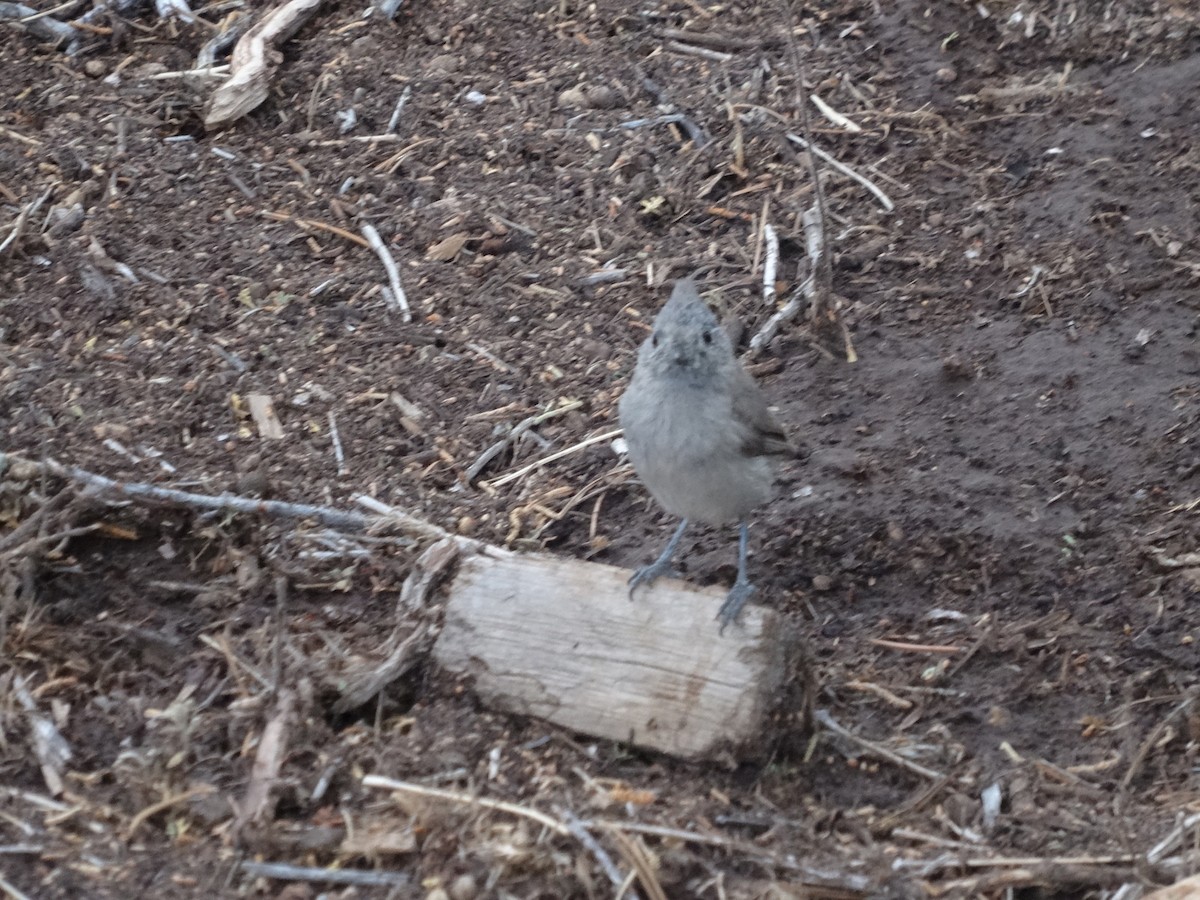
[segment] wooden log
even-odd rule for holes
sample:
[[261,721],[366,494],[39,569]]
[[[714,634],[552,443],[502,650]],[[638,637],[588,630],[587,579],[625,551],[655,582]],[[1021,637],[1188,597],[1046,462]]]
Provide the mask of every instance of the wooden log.
[[731,753],[739,757],[760,756],[769,751],[764,732],[781,699],[796,692],[784,690],[799,652],[798,637],[774,611],[749,604],[722,635],[714,618],[726,592],[716,587],[700,589],[676,580],[662,579],[630,600],[626,586],[629,570],[590,563],[524,555],[466,555],[449,590],[443,630],[434,649],[435,657],[448,672],[474,677],[474,690],[490,705],[503,710],[541,718],[577,732],[620,741],[690,759],[710,758]]

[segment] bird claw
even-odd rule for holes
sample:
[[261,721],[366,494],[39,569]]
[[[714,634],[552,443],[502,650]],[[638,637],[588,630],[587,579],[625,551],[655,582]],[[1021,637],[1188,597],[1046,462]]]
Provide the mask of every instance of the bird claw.
[[638,568],[628,581],[629,594],[630,600],[634,600],[634,592],[640,586],[644,585],[648,587],[659,578],[664,576],[671,577],[679,577],[678,571],[668,562],[657,561],[648,565]]
[[722,634],[727,626],[736,621],[741,610],[746,602],[756,589],[754,585],[747,581],[740,580],[735,583],[718,611],[716,618],[720,623],[719,633]]

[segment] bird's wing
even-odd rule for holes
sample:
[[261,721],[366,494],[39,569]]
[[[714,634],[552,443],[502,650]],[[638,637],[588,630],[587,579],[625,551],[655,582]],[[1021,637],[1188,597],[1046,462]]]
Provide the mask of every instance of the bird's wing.
[[750,375],[739,366],[736,371],[732,392],[732,409],[735,419],[746,426],[747,432],[742,448],[744,453],[751,456],[787,455],[794,453],[794,448],[781,425],[771,411],[764,394]]

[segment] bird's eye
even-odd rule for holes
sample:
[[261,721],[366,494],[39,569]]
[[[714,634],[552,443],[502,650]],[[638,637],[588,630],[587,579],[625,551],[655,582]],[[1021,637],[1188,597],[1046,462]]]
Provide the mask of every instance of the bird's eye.
[[702,334],[702,338],[703,342],[707,345],[712,343],[713,337],[712,332],[706,329]]
[[653,347],[658,347],[659,343],[659,337],[656,331],[655,333],[652,333],[651,339],[651,343]]

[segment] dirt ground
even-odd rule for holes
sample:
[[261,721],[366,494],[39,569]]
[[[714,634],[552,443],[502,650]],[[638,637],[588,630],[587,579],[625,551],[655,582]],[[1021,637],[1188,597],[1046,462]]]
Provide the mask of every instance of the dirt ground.
[[[604,858],[640,897],[1131,897],[1200,869],[1196,844],[1200,553],[1200,12],[1193,3],[823,0],[794,6],[805,88],[861,128],[852,132],[809,106],[815,143],[885,192],[895,210],[844,174],[823,168],[835,288],[848,341],[793,321],[755,362],[759,378],[802,450],[752,528],[756,601],[786,613],[807,638],[821,708],[854,733],[944,777],[931,778],[825,733],[762,764],[689,765],[482,709],[467,690],[418,657],[365,703],[339,706],[346,680],[383,662],[389,637],[437,622],[438,596],[398,625],[396,595],[422,545],[399,539],[346,541],[313,524],[142,502],[104,503],[60,477],[0,471],[0,874],[11,897],[614,897]],[[43,193],[47,201],[0,254],[0,452],[75,466],[123,481],[353,509],[365,493],[447,529],[506,546],[631,567],[655,554],[674,523],[655,509],[606,438],[499,485],[504,474],[616,427],[615,407],[646,326],[674,277],[691,273],[746,341],[774,311],[761,295],[763,221],[781,234],[780,296],[796,289],[805,246],[800,216],[814,198],[805,155],[785,137],[802,129],[783,4],[413,1],[392,22],[362,17],[362,4],[329,4],[287,45],[267,102],[228,129],[207,133],[200,120],[212,80],[158,76],[189,68],[212,29],[141,18],[115,23],[75,58],[7,25],[0,43],[0,240]],[[473,801],[395,796],[361,784],[371,773],[554,815],[628,824],[584,840]],[[281,716],[270,687],[286,684],[292,724],[266,816],[244,823],[255,759]],[[684,541],[686,577],[704,585],[733,579],[733,531],[696,528]],[[379,258],[351,239],[371,223],[397,260],[414,321],[389,310]],[[267,878],[244,861],[384,873],[386,883],[353,885]],[[54,723],[71,750],[57,788],[31,748],[37,720]],[[468,480],[470,466],[516,422],[574,401],[578,408],[548,418]],[[254,394],[271,398],[283,437],[265,435],[249,411]],[[680,112],[710,137],[700,148],[680,124],[624,125]],[[394,136],[383,136],[401,95],[408,95]]]

